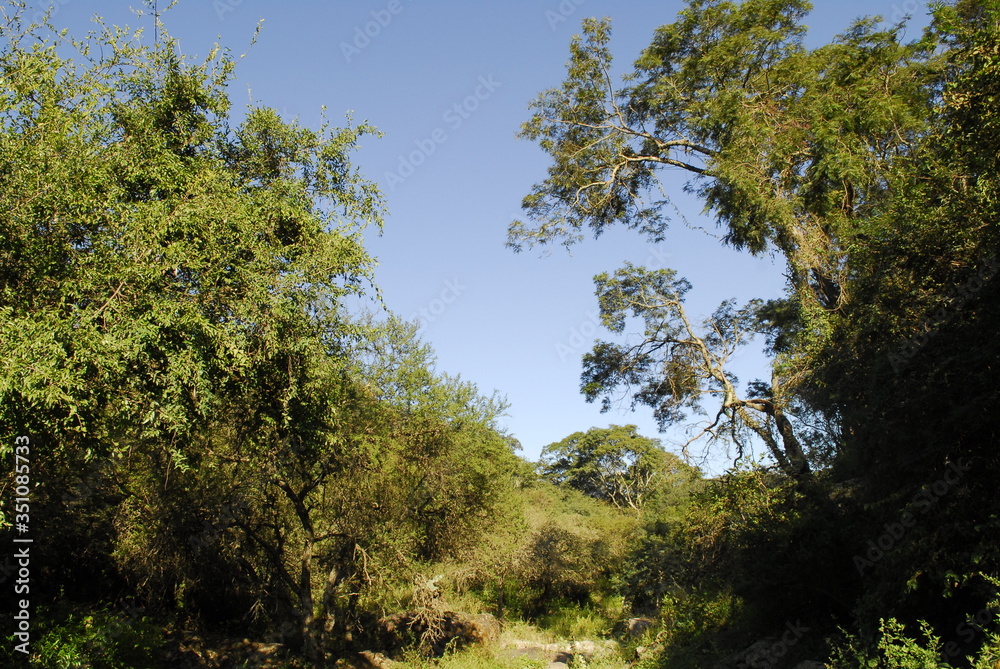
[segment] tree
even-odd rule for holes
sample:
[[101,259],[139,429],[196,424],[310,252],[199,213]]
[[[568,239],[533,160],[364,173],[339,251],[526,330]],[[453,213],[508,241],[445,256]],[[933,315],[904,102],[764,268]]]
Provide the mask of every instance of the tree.
[[[370,125],[306,129],[266,108],[249,109],[242,123],[231,124],[226,89],[235,61],[217,48],[200,64],[190,64],[164,30],[156,44],[146,47],[129,30],[105,27],[81,42],[23,20],[22,8],[5,17],[3,31],[0,160],[4,174],[0,200],[7,213],[0,238],[0,433],[7,445],[19,434],[31,435],[39,478],[33,502],[52,538],[77,525],[81,506],[66,501],[84,471],[101,469],[104,479],[88,503],[100,502],[115,531],[109,537],[85,536],[116,589],[127,583],[153,604],[185,604],[185,592],[210,591],[201,578],[214,546],[220,564],[232,565],[236,587],[273,585],[242,555],[211,536],[194,547],[202,521],[228,527],[284,494],[282,523],[302,512],[318,482],[338,471],[365,439],[333,430],[337,410],[365,416],[363,396],[341,373],[334,344],[342,329],[341,300],[370,286],[374,263],[361,245],[361,231],[369,224],[381,226],[382,196],[351,164],[350,156],[363,136],[376,133]],[[312,617],[309,552],[316,552],[327,528],[304,525],[286,538],[298,542],[300,567],[284,585],[297,595],[304,630]],[[261,500],[252,492],[273,484]]]
[[[474,385],[434,372],[430,347],[416,339],[416,326],[392,318],[380,323],[367,318],[347,328],[341,356],[328,356],[319,351],[274,366],[272,376],[245,390],[244,402],[215,431],[196,469],[158,481],[159,489],[127,503],[136,520],[126,525],[121,550],[148,584],[157,573],[172,593],[178,583],[187,583],[183,608],[203,610],[219,597],[219,584],[199,582],[208,565],[223,563],[239,594],[227,593],[245,609],[227,612],[231,616],[263,611],[289,641],[300,643],[306,655],[316,658],[329,649],[342,649],[367,632],[364,621],[383,590],[411,580],[419,565],[455,557],[513,512],[511,480],[518,467],[509,439],[495,426],[506,405],[500,399],[481,396]],[[192,541],[176,543],[176,518],[160,511],[161,500],[191,499],[203,519]],[[146,562],[150,553],[158,558],[159,568]],[[179,564],[165,575],[162,564]]]
[[[1000,326],[1000,282],[998,278],[1000,163],[994,147],[998,139],[997,96],[1000,92],[1000,9],[995,2],[963,1],[938,6],[930,31],[940,43],[941,66],[930,86],[936,95],[930,128],[904,160],[898,160],[885,176],[892,195],[882,210],[863,222],[867,241],[853,249],[851,287],[855,298],[835,320],[830,340],[817,350],[810,380],[803,388],[814,404],[835,407],[843,418],[845,443],[836,465],[838,475],[861,482],[859,495],[876,522],[892,522],[912,504],[913,493],[961,465],[960,485],[934,505],[933,518],[896,545],[893,556],[865,569],[866,608],[859,616],[870,623],[892,612],[912,620],[922,616],[937,624],[936,608],[946,609],[945,601],[960,601],[971,611],[987,605],[994,589],[976,576],[972,568],[994,573],[1000,564],[996,543],[997,511],[993,491],[1000,467],[995,416],[1000,407],[995,370],[999,353],[994,334]],[[955,623],[941,622],[936,631],[948,631]]]
[[758,395],[741,399],[736,388],[738,381],[726,368],[727,361],[754,332],[756,302],[737,310],[731,302],[724,303],[697,329],[686,314],[683,302],[690,285],[671,270],[648,270],[628,264],[611,278],[605,273],[595,278],[603,323],[611,332],[623,333],[629,316],[641,318],[646,328],[641,341],[624,344],[599,341],[591,352],[585,355],[581,386],[588,402],[602,396],[603,410],[609,410],[620,386],[639,388],[632,393],[633,409],[638,403],[650,406],[662,430],[675,423],[705,412],[704,400],[718,400],[715,416],[688,443],[706,435],[712,440],[728,437],[738,445],[742,454],[746,429],[760,438],[783,471],[797,476],[809,472],[809,465],[785,408],[787,403],[778,384],[753,386]]
[[542,476],[556,484],[570,486],[589,496],[606,502],[620,509],[640,509],[649,495],[658,488],[667,484],[675,473],[688,468],[677,458],[662,450],[658,440],[640,436],[635,425],[618,426],[614,424],[608,428],[592,428],[585,432],[577,432],[558,442],[550,444],[543,449],[539,466]]
[[[553,159],[547,175],[521,204],[533,226],[517,220],[510,225],[508,242],[515,250],[559,240],[572,245],[588,227],[598,237],[609,225],[620,224],[644,233],[657,243],[666,239],[668,200],[660,181],[679,172],[691,177],[682,186],[700,195],[725,231],[724,242],[755,254],[779,252],[788,264],[789,294],[760,312],[781,328],[772,334],[789,344],[778,351],[771,383],[772,397],[756,396],[741,408],[758,408],[776,423],[784,441],[789,431],[784,417],[823,345],[830,340],[834,319],[849,301],[850,252],[865,242],[862,221],[883,206],[887,197],[886,169],[907,155],[928,129],[935,92],[931,85],[938,61],[931,38],[910,44],[900,43],[902,24],[880,31],[873,19],[860,20],[831,44],[810,51],[804,47],[802,20],[811,5],[803,0],[691,0],[673,24],[660,27],[620,87],[611,79],[610,22],[585,19],[582,36],[572,39],[566,82],[536,98],[531,119],[522,126],[521,137],[537,142]],[[803,463],[790,439],[783,444],[798,471]],[[608,370],[610,348],[591,355]],[[836,410],[814,406],[808,408],[834,419]],[[676,379],[677,389],[689,383],[689,379]]]
[[532,105],[536,112],[522,128],[521,136],[538,142],[554,159],[547,178],[524,200],[523,208],[538,225],[533,229],[517,221],[510,226],[509,243],[516,249],[561,238],[572,244],[587,226],[597,235],[616,222],[662,240],[666,227],[662,201],[646,202],[661,170],[686,172],[693,176],[686,186],[698,193],[726,228],[726,242],[757,254],[775,248],[788,259],[793,288],[807,291],[822,308],[833,309],[846,297],[840,291],[844,245],[850,219],[871,210],[885,194],[879,169],[906,152],[916,134],[924,129],[930,102],[916,64],[928,56],[928,44],[901,45],[897,38],[902,26],[876,32],[874,20],[861,20],[832,44],[810,53],[802,44],[805,29],[801,22],[811,5],[803,0],[748,0],[738,4],[721,0],[692,0],[674,24],[660,27],[626,79],[628,86],[615,88],[610,75],[609,22],[585,19],[582,37],[573,38],[567,78],[562,88],[544,92]]
[[[232,73],[233,59],[215,49],[202,65],[187,64],[168,35],[154,47],[137,46],[125,30],[109,29],[79,43],[22,22],[21,12],[7,18],[2,62],[4,119],[0,156],[6,178],[0,196],[9,214],[3,227],[0,306],[3,332],[2,431],[6,436],[28,432],[51,452],[82,460],[123,452],[138,443],[168,444],[175,463],[183,465],[191,434],[242,390],[257,368],[336,325],[336,306],[344,296],[359,292],[370,279],[373,263],[360,244],[360,231],[368,224],[381,224],[381,195],[350,165],[349,156],[371,125],[312,131],[281,120],[272,109],[253,109],[235,130],[230,130],[225,86]],[[81,65],[59,54],[76,49]]]
[[[932,30],[942,45],[942,65],[931,84],[937,97],[930,130],[904,160],[899,160],[885,176],[893,194],[881,211],[864,222],[865,241],[852,252],[852,291],[860,297],[835,320],[831,339],[819,350],[811,384],[805,387],[815,402],[841,407],[847,431],[857,435],[859,443],[880,444],[878,449],[859,448],[851,453],[852,469],[863,470],[880,465],[893,472],[909,471],[919,479],[940,466],[943,450],[969,457],[992,439],[992,434],[974,434],[985,425],[977,416],[989,415],[996,398],[990,368],[994,349],[984,336],[997,317],[995,306],[998,238],[997,155],[989,149],[998,139],[996,114],[989,101],[998,95],[996,6],[988,2],[961,2],[938,8]],[[932,398],[948,398],[944,405]]]

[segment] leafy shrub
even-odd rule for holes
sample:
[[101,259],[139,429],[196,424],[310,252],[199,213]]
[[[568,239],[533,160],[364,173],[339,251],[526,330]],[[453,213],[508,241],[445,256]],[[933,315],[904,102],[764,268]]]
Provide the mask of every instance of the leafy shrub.
[[[922,639],[915,639],[906,635],[905,626],[894,618],[880,621],[878,637],[873,639],[860,635],[846,634],[843,640],[834,645],[831,657],[831,664],[839,669],[923,669],[929,667],[969,666],[973,669],[995,669],[1000,666],[1000,633],[986,630],[983,626],[989,620],[994,620],[996,611],[1000,608],[1000,595],[996,595],[990,603],[974,616],[967,616],[966,621],[956,629],[972,633],[972,641],[982,633],[978,650],[973,655],[963,655],[960,645],[953,643],[944,643],[927,622],[920,620],[919,625]],[[996,588],[1000,588],[1000,579],[984,574],[978,573],[986,582]]]
[[670,594],[663,599],[660,616],[663,622],[663,639],[671,645],[682,645],[696,641],[706,634],[719,630],[731,623],[741,613],[741,601],[729,592],[725,590],[719,592],[699,591]]
[[572,640],[588,639],[593,640],[608,637],[617,621],[623,616],[623,600],[619,597],[608,597],[603,602],[589,604],[585,606],[567,605],[557,607],[552,612],[538,618],[538,625],[554,634],[558,638]]
[[479,596],[487,609],[502,618],[520,617],[533,620],[563,608],[593,606],[617,594],[621,571],[635,525],[634,516],[588,496],[568,486],[552,484],[546,481],[532,481],[519,490],[523,511],[523,520],[497,528],[469,558],[464,570],[463,587]]
[[60,622],[54,624],[43,630],[38,641],[32,644],[32,665],[43,669],[153,669],[156,665],[155,654],[163,642],[162,630],[146,617],[126,616],[109,608],[103,608],[91,612],[81,613],[71,613]]
[[831,657],[834,666],[850,669],[924,669],[939,666],[942,645],[940,638],[934,636],[930,626],[925,623],[920,623],[924,643],[906,636],[904,625],[892,618],[887,621],[882,620],[879,630],[879,638],[874,642],[850,635],[840,644],[835,647]]

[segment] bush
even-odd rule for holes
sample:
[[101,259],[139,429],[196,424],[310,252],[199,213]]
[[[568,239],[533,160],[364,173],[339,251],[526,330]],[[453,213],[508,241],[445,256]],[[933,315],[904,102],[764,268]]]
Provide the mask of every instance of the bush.
[[[895,618],[880,621],[878,636],[869,639],[863,634],[856,635],[846,634],[844,639],[834,645],[830,663],[839,669],[917,669],[958,666],[967,666],[973,669],[996,669],[1000,664],[1000,633],[986,630],[984,626],[992,622],[995,628],[996,613],[1000,606],[1000,594],[975,615],[966,616],[965,621],[954,629],[965,644],[979,644],[972,654],[965,654],[968,649],[953,641],[946,643],[934,633],[930,624],[923,620],[919,621],[921,640],[907,636],[904,625]],[[1000,579],[983,574],[977,574],[994,587],[1000,587]]]
[[517,617],[534,620],[563,608],[594,606],[617,594],[621,571],[635,525],[634,516],[588,496],[568,486],[551,484],[545,481],[532,481],[519,490],[524,511],[523,521],[497,528],[467,560],[463,568],[460,588],[475,593],[489,610],[501,618]]
[[940,638],[934,636],[929,625],[921,623],[922,642],[905,636],[905,626],[892,617],[887,621],[881,621],[878,639],[874,642],[858,637],[848,635],[845,641],[835,647],[831,657],[834,666],[850,669],[924,669],[949,665],[940,665],[940,659],[942,646]]
[[621,597],[608,597],[600,604],[590,604],[585,606],[567,605],[557,607],[552,612],[539,617],[537,624],[557,637],[569,640],[596,639],[609,637],[615,625],[624,615],[624,605]]
[[[39,639],[32,644],[32,666],[44,669],[152,669],[156,667],[156,654],[164,642],[162,630],[145,616],[138,617],[134,611],[120,612],[106,607],[89,612],[71,612],[58,622],[41,629]],[[37,620],[53,619],[49,612],[40,611]]]

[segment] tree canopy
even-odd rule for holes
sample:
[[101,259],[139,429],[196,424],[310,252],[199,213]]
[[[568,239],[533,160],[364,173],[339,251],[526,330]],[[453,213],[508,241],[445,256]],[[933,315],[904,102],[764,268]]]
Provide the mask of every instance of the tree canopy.
[[545,447],[541,452],[540,469],[542,476],[554,483],[574,488],[585,494],[620,508],[640,509],[653,491],[670,483],[680,474],[690,469],[679,458],[662,450],[658,440],[640,436],[635,425],[618,426],[613,425],[608,428],[592,428],[584,432],[578,432]]

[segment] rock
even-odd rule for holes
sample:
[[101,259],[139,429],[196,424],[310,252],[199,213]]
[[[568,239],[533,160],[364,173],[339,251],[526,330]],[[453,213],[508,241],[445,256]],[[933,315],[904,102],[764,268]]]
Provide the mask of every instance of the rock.
[[827,665],[821,662],[809,660],[805,660],[795,665],[794,669],[826,669]]
[[628,637],[634,638],[642,636],[643,634],[653,626],[655,621],[649,618],[631,618],[626,622],[625,633]]
[[618,645],[613,641],[604,641],[596,642],[588,640],[582,640],[558,643],[545,643],[516,639],[505,641],[502,651],[503,656],[513,658],[524,658],[548,663],[547,666],[557,669],[561,669],[557,664],[567,665],[584,666],[595,658],[599,660],[617,654]]
[[[496,642],[500,634],[500,626],[495,617],[489,614],[481,614],[473,615],[461,612],[443,611],[438,618],[439,632],[429,641],[432,653],[439,656],[449,647],[458,648],[471,645],[484,645]],[[386,651],[396,652],[414,643],[420,642],[427,630],[427,618],[416,612],[405,612],[386,616],[378,621],[376,634],[381,648]]]
[[492,614],[477,614],[472,616],[475,632],[476,630],[476,642],[483,644],[491,644],[496,642],[500,639],[501,627],[499,622]]
[[387,669],[396,663],[386,657],[380,653],[376,653],[369,651],[362,651],[359,654],[368,664],[372,669]]
[[397,663],[387,658],[383,654],[365,650],[354,654],[346,658],[338,659],[335,666],[339,669],[388,669]]

